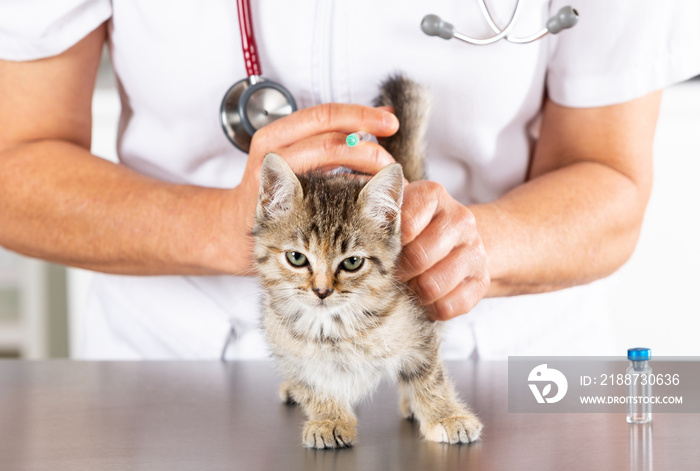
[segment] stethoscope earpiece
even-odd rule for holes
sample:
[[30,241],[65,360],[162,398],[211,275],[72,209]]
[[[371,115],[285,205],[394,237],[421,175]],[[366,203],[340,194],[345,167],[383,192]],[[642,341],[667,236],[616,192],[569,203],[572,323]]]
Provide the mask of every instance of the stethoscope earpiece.
[[547,30],[552,34],[556,34],[565,29],[571,28],[577,24],[579,17],[578,11],[571,6],[564,6],[554,16],[547,21],[546,26]]
[[451,39],[454,35],[454,26],[450,23],[444,22],[438,15],[430,14],[424,17],[421,23],[421,28],[424,33],[430,36],[437,36],[446,39]]
[[475,45],[487,45],[503,39],[512,43],[523,44],[533,42],[548,34],[556,34],[577,24],[579,17],[577,10],[570,6],[565,6],[546,22],[546,26],[538,32],[526,37],[514,37],[509,34],[516,21],[520,11],[521,1],[517,1],[512,17],[504,29],[500,29],[495,23],[484,1],[478,0],[483,14],[489,26],[496,35],[486,38],[472,38],[456,31],[453,25],[443,20],[439,16],[432,14],[426,15],[421,22],[421,29],[426,35],[439,37],[445,39],[450,39],[454,38]]

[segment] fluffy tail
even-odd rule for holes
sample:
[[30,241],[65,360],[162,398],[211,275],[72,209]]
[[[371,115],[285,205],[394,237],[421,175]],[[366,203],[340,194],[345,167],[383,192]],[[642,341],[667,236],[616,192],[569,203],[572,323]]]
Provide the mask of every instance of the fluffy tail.
[[398,132],[392,136],[378,139],[379,144],[383,146],[403,167],[404,175],[409,182],[425,178],[425,134],[427,127],[430,106],[430,102],[427,91],[424,87],[400,74],[390,76],[381,84],[379,96],[375,100],[375,106],[389,106],[393,107],[400,124]]

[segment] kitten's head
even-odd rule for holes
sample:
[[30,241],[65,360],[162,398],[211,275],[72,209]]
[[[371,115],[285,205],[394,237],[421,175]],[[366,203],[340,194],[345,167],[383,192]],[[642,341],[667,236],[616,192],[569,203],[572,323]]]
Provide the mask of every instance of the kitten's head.
[[262,165],[260,191],[254,228],[256,268],[267,293],[294,316],[302,312],[343,321],[337,316],[354,315],[371,315],[392,288],[395,265],[401,249],[400,214],[404,181],[400,164],[388,165],[369,180],[349,175],[328,175],[313,173],[297,176],[280,156],[268,153]]

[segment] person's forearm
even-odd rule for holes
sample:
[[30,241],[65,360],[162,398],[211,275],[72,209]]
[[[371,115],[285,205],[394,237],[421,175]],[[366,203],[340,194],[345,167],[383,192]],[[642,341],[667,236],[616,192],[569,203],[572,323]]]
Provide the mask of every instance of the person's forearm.
[[82,147],[68,142],[47,140],[20,145],[0,152],[0,245],[27,255],[65,264],[104,272],[141,275],[239,273],[249,266],[247,243],[248,222],[241,208],[237,206],[236,190],[224,190],[166,183],[140,175],[122,166],[116,165],[93,156]]
[[514,189],[492,203],[469,207],[475,215],[478,230],[485,244],[491,281],[488,296],[506,296],[550,291],[588,282],[610,274],[622,265],[632,253],[638,237],[647,196],[626,176],[604,165],[593,162],[579,162],[542,175]]

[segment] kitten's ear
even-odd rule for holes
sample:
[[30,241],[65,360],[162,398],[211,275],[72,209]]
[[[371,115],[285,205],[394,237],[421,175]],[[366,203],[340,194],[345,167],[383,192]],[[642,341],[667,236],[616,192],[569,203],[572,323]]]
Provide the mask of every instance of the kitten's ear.
[[404,186],[404,178],[401,164],[395,163],[384,168],[373,177],[365,186],[361,191],[358,200],[363,206],[363,210],[367,216],[375,220],[381,225],[393,230],[400,230],[400,216]]
[[262,164],[260,178],[260,188],[256,214],[256,218],[269,218],[285,212],[293,208],[296,201],[302,197],[303,191],[300,183],[298,179],[284,159],[278,155],[273,153],[268,153],[265,157]]

